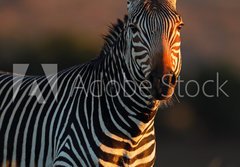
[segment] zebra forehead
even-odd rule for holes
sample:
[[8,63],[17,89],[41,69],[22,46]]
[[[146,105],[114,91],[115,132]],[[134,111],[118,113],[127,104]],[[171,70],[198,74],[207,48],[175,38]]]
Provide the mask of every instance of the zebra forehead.
[[151,12],[146,12],[143,16],[140,12],[138,15],[136,15],[131,19],[134,24],[142,26],[145,25],[149,25],[148,28],[153,27],[159,27],[159,26],[164,24],[167,25],[172,25],[174,24],[183,22],[182,19],[182,18],[179,14],[175,12],[163,11],[149,11]]

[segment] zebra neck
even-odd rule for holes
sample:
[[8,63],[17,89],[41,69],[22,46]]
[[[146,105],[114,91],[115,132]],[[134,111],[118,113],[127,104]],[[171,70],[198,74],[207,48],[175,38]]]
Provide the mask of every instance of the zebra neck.
[[[91,76],[88,77],[92,79],[85,78],[84,80],[90,80],[91,83],[86,85],[92,85],[93,82],[97,81],[96,85],[89,89],[94,89],[96,94],[92,96],[93,104],[91,107],[93,111],[97,113],[97,117],[94,121],[94,114],[92,119],[89,123],[89,129],[91,126],[91,122],[99,122],[99,124],[93,126],[101,127],[103,133],[111,131],[111,128],[115,128],[114,132],[118,132],[115,135],[127,138],[134,138],[135,136],[137,142],[140,134],[148,133],[151,130],[153,130],[153,122],[156,112],[157,108],[153,108],[157,105],[156,104],[150,95],[147,94],[148,91],[139,89],[143,86],[133,78],[126,63],[124,55],[124,49],[118,46],[123,46],[121,38],[116,45],[109,49],[108,55],[101,57],[92,62],[91,66],[92,70]],[[98,91],[100,88],[101,92]]]

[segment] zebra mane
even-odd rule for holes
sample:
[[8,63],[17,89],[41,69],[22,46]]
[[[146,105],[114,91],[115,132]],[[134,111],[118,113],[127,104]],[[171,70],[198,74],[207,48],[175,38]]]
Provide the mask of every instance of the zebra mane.
[[124,20],[122,20],[118,19],[116,24],[111,24],[109,27],[109,29],[107,35],[103,35],[104,43],[103,48],[101,52],[100,56],[103,55],[104,55],[108,52],[109,52],[112,47],[116,44],[117,38],[118,40],[123,31],[125,27],[126,22],[127,24],[128,17],[129,16],[125,15]]

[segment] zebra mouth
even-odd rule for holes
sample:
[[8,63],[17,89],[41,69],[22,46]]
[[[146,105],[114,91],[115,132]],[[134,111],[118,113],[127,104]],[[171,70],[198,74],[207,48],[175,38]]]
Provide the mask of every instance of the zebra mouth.
[[150,79],[149,79],[152,84],[152,87],[151,92],[153,97],[157,100],[167,100],[171,98],[173,96],[176,84],[176,78],[175,76],[169,77],[165,77],[167,78],[162,79],[162,77],[157,77],[151,76]]
[[157,89],[155,94],[154,97],[155,98],[159,100],[167,100],[171,98],[173,96],[175,88],[173,87],[169,87],[164,86],[160,87],[158,90]]
[[152,93],[153,97],[157,100],[166,100],[170,99],[173,95],[174,93],[175,87],[168,85],[168,86],[161,84],[153,84],[152,87]]

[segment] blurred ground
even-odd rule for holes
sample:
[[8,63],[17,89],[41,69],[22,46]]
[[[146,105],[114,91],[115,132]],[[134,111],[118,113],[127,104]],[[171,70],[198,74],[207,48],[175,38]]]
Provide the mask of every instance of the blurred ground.
[[[169,167],[236,167],[240,166],[240,112],[239,108],[240,80],[240,53],[239,46],[240,24],[239,13],[240,1],[236,0],[223,1],[223,0],[202,1],[192,0],[178,1],[179,11],[184,18],[185,26],[182,31],[182,38],[183,68],[181,78],[185,80],[180,88],[185,97],[175,99],[175,104],[167,109],[163,109],[158,112],[156,126],[158,146],[157,162],[156,166]],[[94,0],[90,1],[78,0],[48,0],[44,1],[32,0],[4,0],[0,2],[0,70],[11,71],[13,63],[31,63],[31,69],[30,74],[36,74],[40,73],[39,63],[55,63],[59,64],[59,70],[73,65],[82,63],[97,56],[103,42],[101,35],[107,32],[108,25],[115,22],[116,18],[122,18],[126,12],[125,1],[104,0],[100,1]],[[218,97],[208,98],[201,93],[197,96],[193,98],[186,96],[185,88],[188,81],[196,79],[202,86],[206,80],[215,80],[218,72],[220,75],[220,82],[229,81],[223,88],[230,95],[227,97],[222,94]],[[206,87],[206,91],[210,93],[216,93],[216,83]],[[196,86],[190,83],[187,87],[190,93],[196,92]]]

